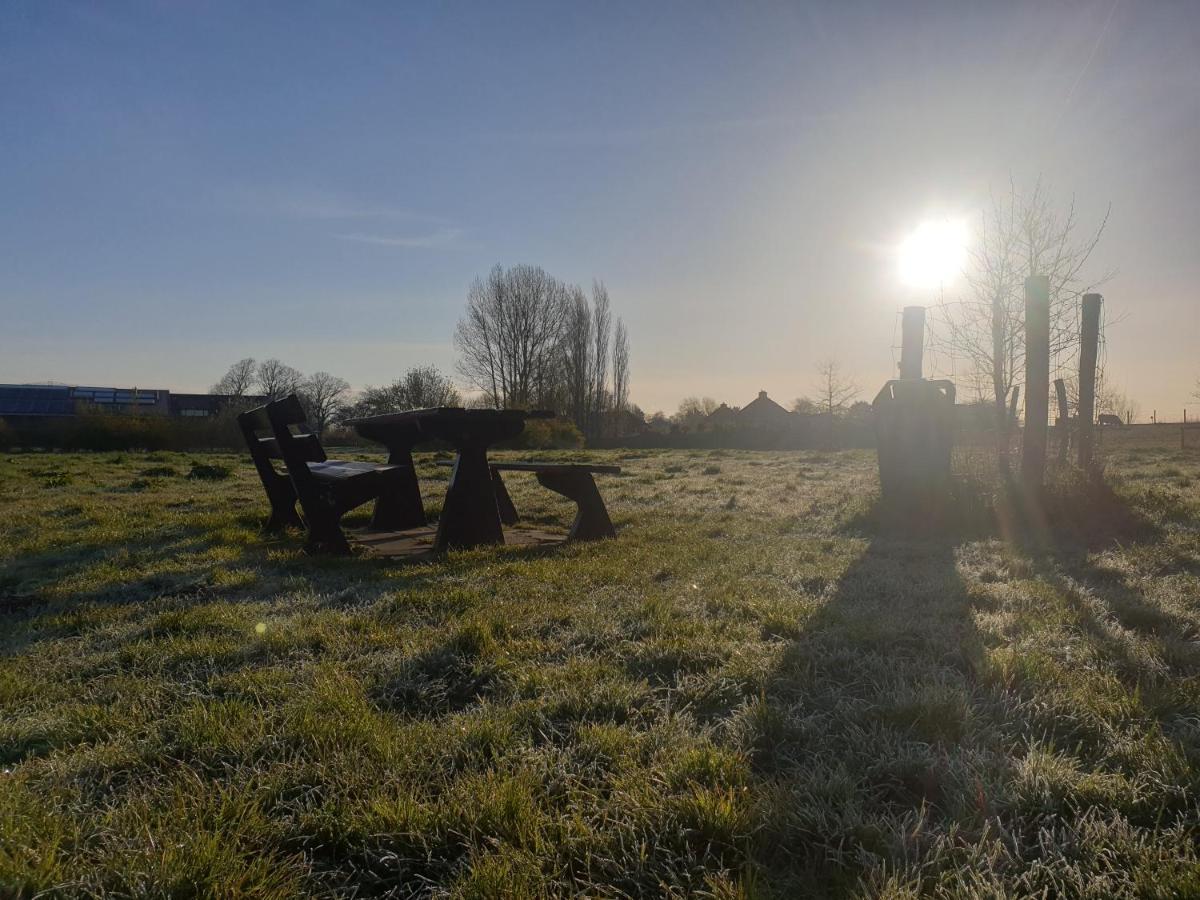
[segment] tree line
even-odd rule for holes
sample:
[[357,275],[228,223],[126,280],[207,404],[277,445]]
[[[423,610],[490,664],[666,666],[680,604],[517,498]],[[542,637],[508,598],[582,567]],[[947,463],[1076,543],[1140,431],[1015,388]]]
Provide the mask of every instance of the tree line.
[[629,404],[629,339],[623,321],[612,314],[608,291],[600,280],[593,283],[590,299],[579,286],[559,281],[539,267],[520,265],[505,269],[499,265],[469,288],[466,313],[457,326],[453,340],[460,354],[459,373],[478,394],[465,399],[451,379],[432,365],[413,366],[389,386],[367,386],[353,395],[348,381],[324,371],[307,375],[280,360],[245,358],[232,365],[210,392],[235,397],[259,397],[269,401],[295,393],[300,398],[314,427],[320,431],[347,419],[407,409],[464,405],[505,408],[550,409],[573,421],[588,438],[621,433],[641,422],[641,413]]
[[550,408],[567,416],[590,438],[621,432],[629,406],[629,343],[627,330],[619,317],[614,320],[607,288],[599,280],[593,283],[590,300],[581,287],[558,280],[539,267],[521,264],[507,268],[497,265],[484,278],[476,279],[469,291],[466,313],[457,325],[453,341],[459,353],[459,372],[470,385],[479,391],[487,404],[499,408]]
[[248,357],[234,363],[222,378],[212,386],[210,392],[237,398],[261,398],[265,403],[294,393],[300,399],[315,429],[321,434],[330,426],[352,418],[409,409],[462,405],[462,397],[450,379],[432,365],[413,366],[389,386],[366,386],[356,395],[352,395],[349,382],[324,370],[305,376],[301,371],[274,358],[260,362]]

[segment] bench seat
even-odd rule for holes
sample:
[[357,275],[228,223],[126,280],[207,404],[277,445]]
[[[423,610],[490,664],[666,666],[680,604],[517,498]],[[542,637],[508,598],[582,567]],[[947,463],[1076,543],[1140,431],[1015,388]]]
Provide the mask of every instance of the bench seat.
[[[514,525],[518,520],[517,512],[501,476],[502,471],[533,472],[541,485],[575,502],[577,506],[577,515],[568,534],[568,541],[585,541],[616,537],[616,532],[592,474],[621,474],[620,466],[573,463],[530,462],[489,462],[494,492],[501,521],[506,525]],[[436,464],[446,466],[456,465],[454,460],[440,460]]]

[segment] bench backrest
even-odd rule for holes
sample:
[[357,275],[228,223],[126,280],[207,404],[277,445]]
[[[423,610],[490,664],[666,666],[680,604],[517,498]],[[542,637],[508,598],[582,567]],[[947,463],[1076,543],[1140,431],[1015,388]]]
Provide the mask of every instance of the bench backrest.
[[237,422],[253,462],[261,477],[268,481],[274,475],[279,475],[272,464],[272,460],[283,460],[266,411],[264,406],[244,411],[237,416]]
[[303,408],[297,396],[293,394],[267,404],[265,409],[278,451],[283,460],[294,483],[306,483],[313,480],[307,462],[325,462],[327,457],[318,437],[307,424]]

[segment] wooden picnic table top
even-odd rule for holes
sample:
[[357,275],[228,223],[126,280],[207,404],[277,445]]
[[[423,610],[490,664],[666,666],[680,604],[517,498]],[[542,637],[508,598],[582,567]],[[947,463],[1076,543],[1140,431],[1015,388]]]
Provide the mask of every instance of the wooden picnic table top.
[[533,418],[553,418],[554,412],[540,410],[484,409],[469,409],[458,407],[439,407],[390,413],[347,420],[346,424],[352,427],[362,436],[385,444],[398,443],[413,443],[434,438],[444,440],[456,446],[466,443],[481,443],[486,445],[519,435],[524,428],[525,420]]

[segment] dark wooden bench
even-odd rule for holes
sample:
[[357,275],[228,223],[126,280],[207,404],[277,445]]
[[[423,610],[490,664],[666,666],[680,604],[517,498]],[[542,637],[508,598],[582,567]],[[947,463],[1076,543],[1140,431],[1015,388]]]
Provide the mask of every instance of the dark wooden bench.
[[349,545],[340,527],[340,520],[344,514],[363,504],[397,489],[411,476],[411,470],[399,465],[329,460],[316,434],[308,427],[302,405],[294,394],[265,406],[278,450],[287,468],[289,478],[303,512],[308,531],[307,551],[349,554]]
[[[577,514],[568,535],[568,541],[585,541],[616,537],[616,532],[592,474],[620,474],[621,470],[619,466],[563,463],[519,462],[489,462],[492,484],[501,521],[507,525],[517,524],[519,517],[500,473],[504,471],[533,472],[541,485],[575,502],[577,507]],[[455,461],[443,460],[438,465],[453,466]]]
[[257,471],[270,504],[270,514],[263,527],[267,532],[278,532],[290,527],[303,527],[303,522],[296,509],[296,492],[286,471],[279,471],[274,464],[275,460],[284,461],[264,406],[245,411],[237,416],[237,421],[253,463]]

